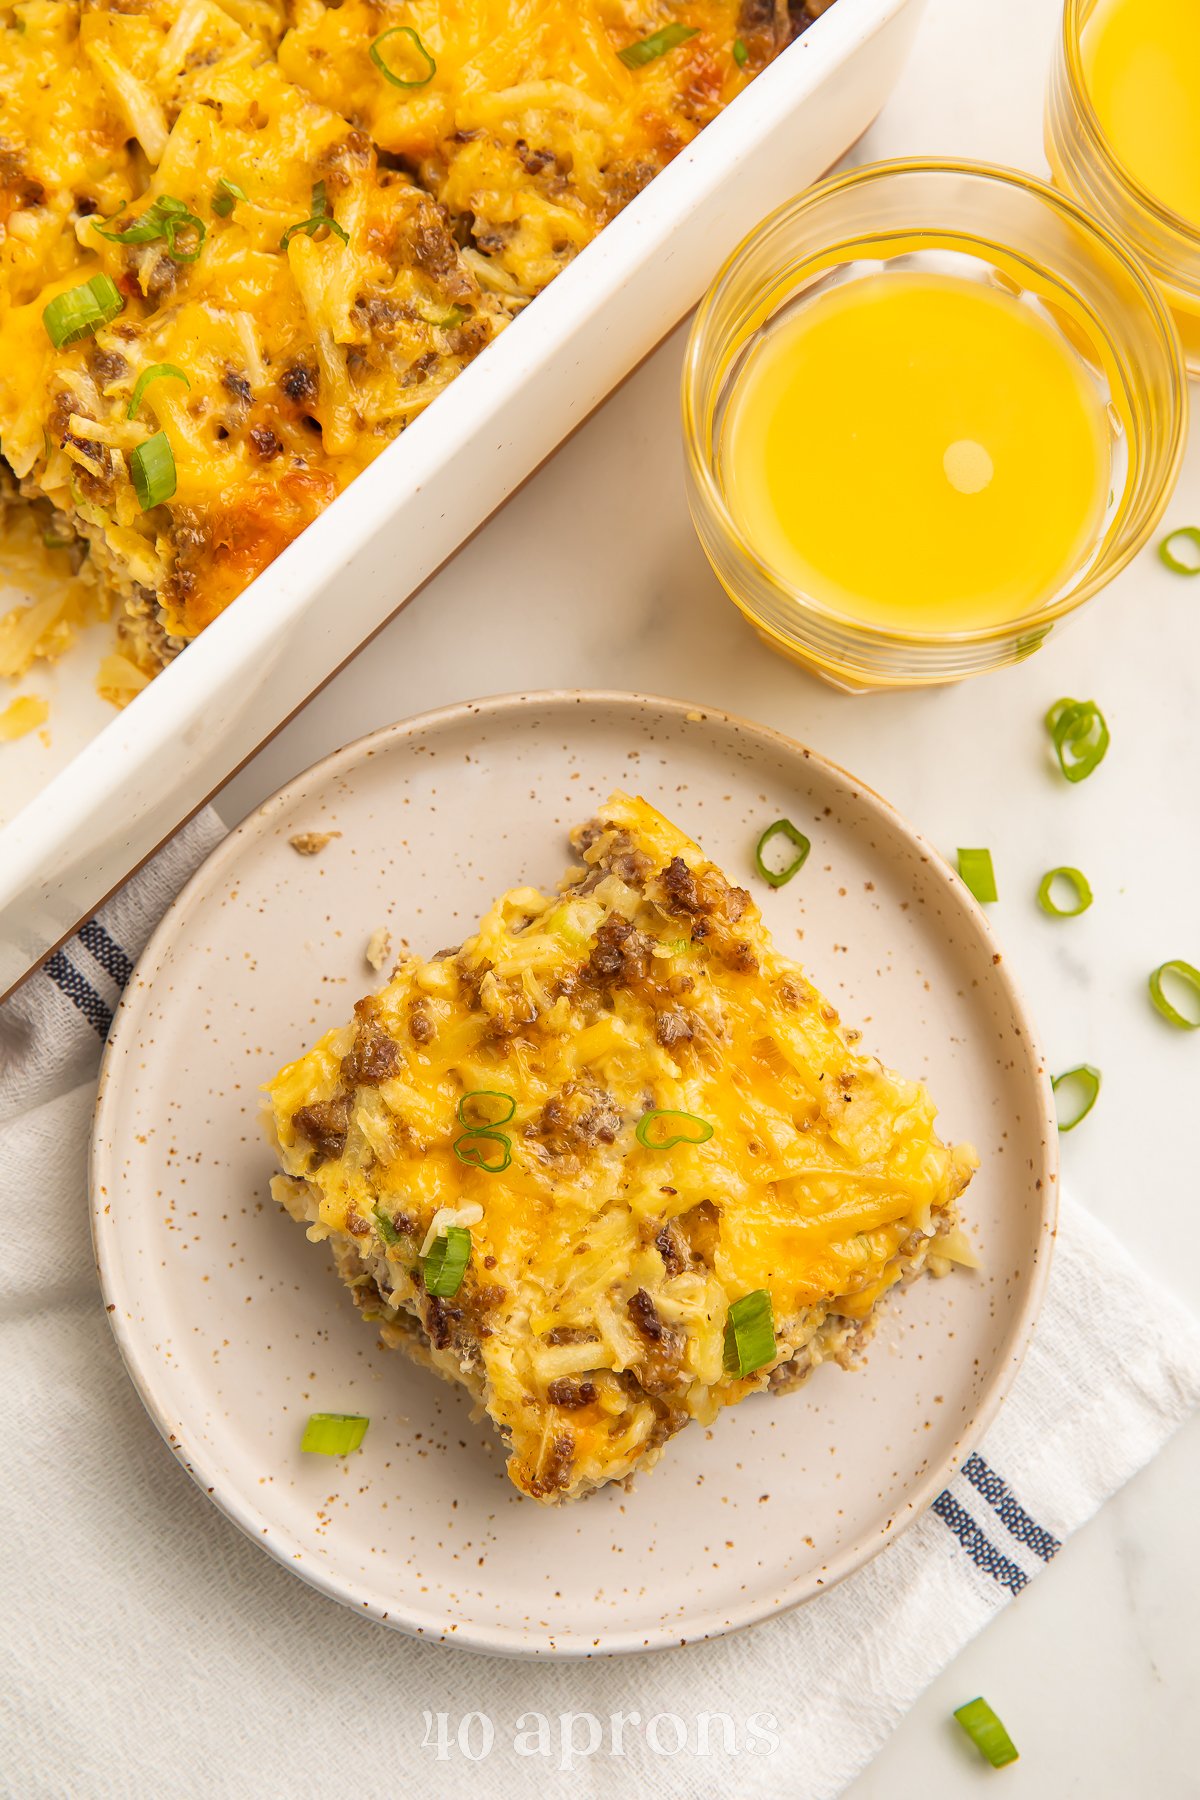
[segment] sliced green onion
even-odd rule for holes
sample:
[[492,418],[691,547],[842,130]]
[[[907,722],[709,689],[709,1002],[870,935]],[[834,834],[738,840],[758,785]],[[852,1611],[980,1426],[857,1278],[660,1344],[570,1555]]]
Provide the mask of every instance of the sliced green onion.
[[1069,782],[1076,783],[1090,776],[1102,761],[1109,747],[1110,736],[1106,721],[1096,703],[1091,700],[1080,702],[1067,697],[1056,702],[1046,714],[1045,723],[1051,736],[1062,773]]
[[181,369],[168,363],[152,364],[142,372],[137,381],[127,409],[127,418],[131,420],[135,417],[146,390],[153,382],[162,379],[180,380],[190,390],[190,382],[188,376]]
[[311,202],[312,211],[309,218],[289,226],[281,236],[281,248],[286,249],[293,235],[302,232],[312,238],[321,227],[327,227],[345,244],[349,243],[348,233],[332,216],[329,207],[325,182],[321,179],[312,187]]
[[[714,1134],[714,1126],[705,1119],[684,1111],[665,1109],[655,1109],[646,1112],[638,1123],[635,1134],[638,1142],[646,1148],[654,1150],[668,1150],[681,1143],[698,1145],[708,1141]],[[658,1122],[666,1122],[664,1128],[670,1134],[666,1136],[652,1136],[651,1132]]]
[[426,324],[442,329],[450,329],[464,322],[469,316],[469,309],[458,304],[454,304],[448,308],[446,312],[440,315],[424,312],[419,315]]
[[64,348],[93,333],[120,313],[125,303],[109,275],[99,274],[80,286],[56,296],[42,310],[43,323],[52,343],[56,349]]
[[[768,827],[761,836],[755,848],[754,859],[757,872],[774,888],[778,888],[790,881],[803,865],[811,850],[811,841],[786,818],[781,818]],[[787,838],[797,853],[790,861],[780,868],[771,868],[765,862],[764,853],[768,845],[777,837]]]
[[687,953],[691,947],[691,940],[686,937],[669,941],[667,948],[672,956],[679,956]]
[[[369,52],[371,60],[390,84],[402,89],[414,89],[423,87],[431,81],[437,70],[437,63],[424,45],[416,30],[409,26],[396,26],[380,34],[371,44]],[[427,70],[425,74],[414,80],[404,79],[393,71],[384,60],[380,46],[389,39],[399,35],[407,36],[412,42],[418,56],[423,60]]]
[[301,1451],[329,1456],[345,1456],[358,1448],[364,1439],[369,1423],[368,1416],[333,1413],[314,1413],[308,1419],[301,1442]]
[[450,1226],[435,1241],[428,1254],[423,1260],[423,1277],[426,1290],[432,1296],[444,1298],[453,1296],[461,1286],[472,1248],[470,1231],[462,1226]]
[[239,185],[222,176],[218,180],[216,192],[211,203],[214,214],[219,217],[226,218],[231,214],[237,201],[248,202],[248,196]]
[[[458,1121],[469,1131],[494,1128],[507,1123],[513,1118],[516,1108],[516,1101],[511,1094],[498,1090],[473,1090],[464,1094],[457,1104],[456,1114]],[[471,1103],[494,1101],[498,1103],[495,1108]]]
[[[1148,984],[1153,1004],[1162,1016],[1178,1028],[1188,1030],[1200,1029],[1200,969],[1183,960],[1176,959],[1164,963],[1150,975]],[[1189,988],[1197,1009],[1195,1017],[1178,1009],[1167,997],[1163,988],[1164,975]]]
[[979,1697],[954,1710],[954,1716],[980,1752],[993,1767],[1002,1767],[1017,1760],[1019,1754],[997,1714],[983,1698]]
[[[1043,876],[1037,891],[1038,905],[1050,916],[1058,918],[1074,918],[1085,912],[1093,904],[1093,894],[1087,879],[1079,869],[1069,866],[1059,866],[1049,871]],[[1062,908],[1054,901],[1053,892],[1054,883],[1061,880],[1069,884],[1074,891],[1075,904]]]
[[138,502],[144,512],[171,498],[175,494],[177,482],[175,461],[169,440],[164,431],[159,431],[133,450],[130,459],[130,471]]
[[991,853],[988,848],[959,848],[957,852],[958,874],[979,903],[992,903],[997,901],[998,895]]
[[1052,1088],[1056,1098],[1060,1088],[1068,1083],[1068,1104],[1072,1093],[1077,1096],[1077,1107],[1064,1118],[1060,1109],[1059,1120],[1059,1132],[1064,1133],[1074,1129],[1092,1110],[1100,1091],[1102,1077],[1100,1070],[1091,1065],[1083,1064],[1052,1079]]
[[393,1247],[401,1241],[402,1234],[397,1231],[394,1225],[392,1217],[382,1205],[376,1205],[373,1209],[373,1216],[376,1221],[380,1237],[387,1246]]
[[733,60],[739,68],[744,68],[749,59],[749,51],[744,41],[739,38],[734,41],[732,49]]
[[[207,234],[207,228],[203,221],[175,196],[165,194],[157,197],[129,226],[116,230],[105,229],[111,220],[93,220],[94,229],[106,240],[123,244],[143,244],[165,240],[168,255],[173,261],[183,263],[197,261]],[[195,234],[195,248],[190,251],[180,250],[176,238],[181,231]]]
[[777,1351],[770,1293],[761,1288],[739,1298],[730,1305],[725,1331],[724,1365],[727,1372],[745,1378],[774,1359]]
[[699,29],[671,23],[639,41],[633,43],[618,52],[619,58],[626,67],[635,70],[650,63],[697,34]]
[[[1174,573],[1184,576],[1200,576],[1200,527],[1184,527],[1173,532],[1158,545],[1159,557],[1166,567]],[[1182,558],[1174,548],[1177,543],[1186,544],[1190,552],[1194,553],[1195,560]]]
[[[490,1173],[501,1173],[511,1165],[511,1139],[503,1132],[490,1128],[472,1128],[459,1137],[452,1146],[458,1160],[468,1166]],[[490,1142],[501,1146],[498,1157],[494,1151],[490,1157],[485,1146]]]
[[43,546],[50,550],[69,549],[76,540],[72,538],[65,538],[57,535],[47,529],[42,535]]

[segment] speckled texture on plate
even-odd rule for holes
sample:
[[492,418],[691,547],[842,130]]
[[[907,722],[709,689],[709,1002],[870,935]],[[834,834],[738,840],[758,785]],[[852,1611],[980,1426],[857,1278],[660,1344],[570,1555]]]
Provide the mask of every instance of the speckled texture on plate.
[[[148,1409],[181,1462],[235,1522],[315,1586],[370,1616],[419,1635],[501,1653],[584,1655],[671,1645],[730,1630],[814,1596],[862,1563],[932,1499],[1000,1402],[1024,1350],[1044,1287],[1056,1207],[1056,1131],[1044,1061],[982,914],[951,870],[878,796],[826,761],[768,729],[683,703],[616,694],[547,693],[468,703],[388,728],[324,760],[253,813],[205,862],[151,940],[121,1005],[102,1071],[92,1155],[93,1228],[105,1302],[128,1367]],[[577,1505],[545,1511],[509,1487],[499,1446],[459,1393],[375,1342],[331,1270],[267,1196],[273,1161],[259,1127],[259,1085],[381,980],[364,959],[373,932],[429,954],[469,931],[493,895],[520,882],[552,885],[566,862],[568,829],[618,785],[640,792],[684,827],[737,880],[765,823],[786,814],[814,841],[803,875],[777,892],[753,881],[768,926],[887,1063],[930,1081],[945,1138],[973,1140],[983,1159],[963,1209],[985,1269],[915,1284],[885,1313],[862,1370],[823,1369],[794,1396],[756,1399],[680,1436],[633,1492],[606,1491]],[[343,1462],[299,1454],[299,1433],[311,1410],[366,1412],[372,1421],[362,1450]],[[330,833],[315,855],[298,855],[291,838]]]

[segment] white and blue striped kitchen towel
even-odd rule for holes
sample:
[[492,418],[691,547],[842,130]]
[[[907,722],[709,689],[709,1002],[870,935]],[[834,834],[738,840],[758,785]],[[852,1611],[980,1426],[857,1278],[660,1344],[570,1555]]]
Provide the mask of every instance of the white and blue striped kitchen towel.
[[1043,1320],[1010,1396],[982,1445],[925,1515],[874,1561],[815,1603],[736,1637],[647,1657],[561,1665],[503,1662],[405,1639],[335,1607],[258,1552],[194,1487],[142,1412],[107,1328],[92,1265],[85,1196],[85,1159],[96,1063],[118,993],[162,908],[223,829],[203,814],[0,1010],[0,1358],[0,1431],[5,1469],[0,1488],[0,1721],[5,1791],[16,1795],[145,1796],[150,1800],[399,1795],[665,1795],[675,1800],[787,1795],[790,1800],[832,1800],[870,1759],[927,1683],[1060,1551],[1066,1538],[1158,1450],[1200,1399],[1200,1328],[1083,1208],[1066,1201]]

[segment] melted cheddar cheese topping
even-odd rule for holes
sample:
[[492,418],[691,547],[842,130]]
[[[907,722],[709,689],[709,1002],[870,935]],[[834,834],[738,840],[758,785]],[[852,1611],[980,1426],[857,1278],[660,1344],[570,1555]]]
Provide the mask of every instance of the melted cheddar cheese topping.
[[[405,959],[384,988],[270,1084],[271,1127],[285,1172],[274,1191],[316,1239],[332,1237],[341,1273],[385,1335],[474,1391],[505,1438],[515,1485],[542,1500],[571,1497],[654,1461],[667,1436],[772,1381],[778,1387],[855,1342],[887,1288],[919,1270],[953,1226],[954,1201],[976,1165],[972,1151],[940,1142],[928,1092],[857,1051],[832,1007],[771,943],[754,903],[646,802],[617,794],[577,841],[583,860],[556,896],[521,887],[500,898],[462,949],[429,961]],[[512,1097],[508,1166],[493,1174],[460,1161],[458,1103],[477,1091]],[[746,1379],[726,1367],[726,1328],[733,1303],[764,1288],[771,1297],[776,1356]],[[449,1222],[470,1228],[471,1258],[462,1286],[451,1300],[424,1291],[421,1257],[431,1233]],[[638,1140],[638,1125],[649,1111],[685,1113],[713,1127],[708,1141],[658,1149]]]

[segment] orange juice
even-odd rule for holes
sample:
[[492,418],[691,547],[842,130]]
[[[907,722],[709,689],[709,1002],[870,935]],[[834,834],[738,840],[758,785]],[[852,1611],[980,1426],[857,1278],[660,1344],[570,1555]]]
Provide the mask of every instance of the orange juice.
[[1074,348],[1045,311],[1001,287],[963,275],[893,269],[849,279],[801,302],[767,326],[734,380],[720,438],[719,469],[726,503],[754,552],[789,586],[840,615],[878,627],[930,634],[994,626],[1020,619],[1054,597],[1086,561],[1102,534],[1111,482],[1110,432],[1103,396]]
[[1200,0],[1100,0],[1079,37],[1085,77],[1095,114],[1114,152],[1138,184],[1200,232]]

